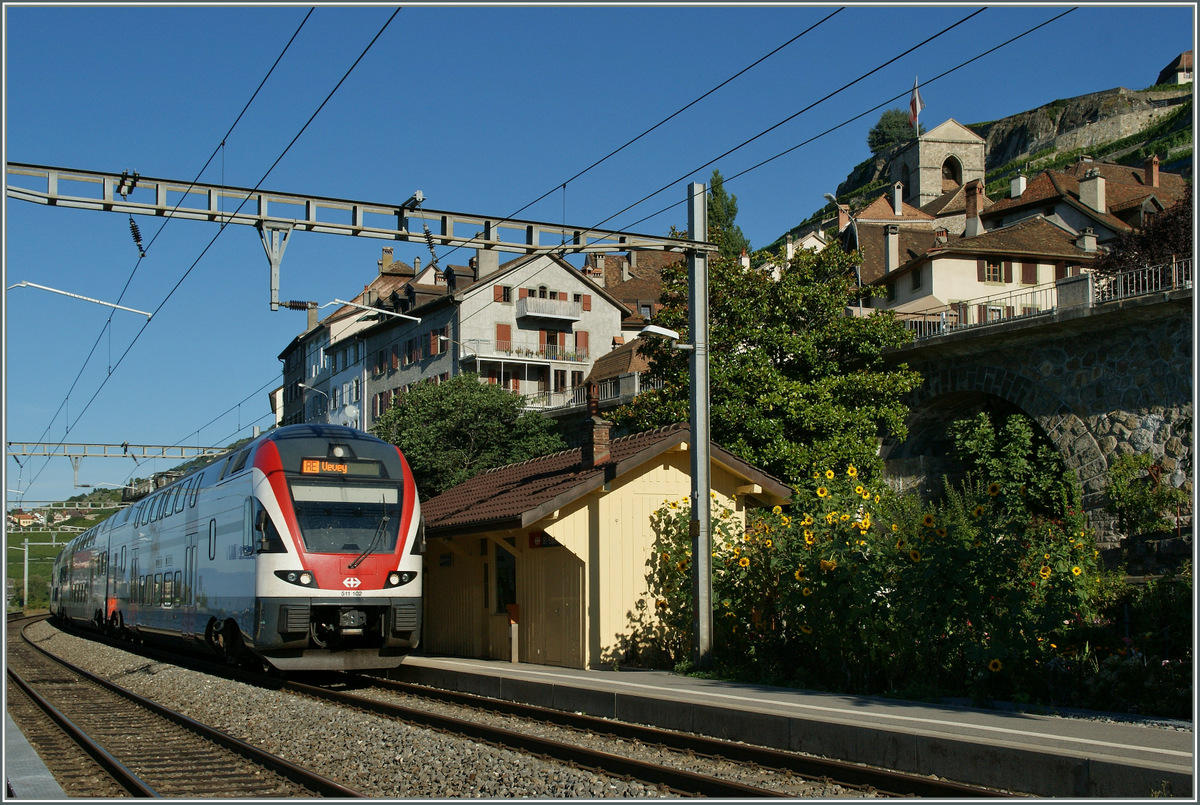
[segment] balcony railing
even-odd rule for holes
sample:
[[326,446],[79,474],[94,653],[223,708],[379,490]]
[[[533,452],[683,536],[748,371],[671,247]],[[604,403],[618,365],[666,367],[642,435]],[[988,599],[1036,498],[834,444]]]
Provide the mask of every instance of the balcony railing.
[[462,357],[472,356],[478,359],[501,358],[544,360],[582,363],[590,360],[589,350],[585,348],[560,346],[535,342],[496,341],[469,339],[466,343]]
[[1087,306],[1150,294],[1176,290],[1191,290],[1193,281],[1191,258],[1147,267],[1139,267],[1108,275],[1087,274],[1080,278],[1080,291],[1060,294],[1063,285],[1062,281],[1020,290],[957,302],[928,311],[898,314],[897,318],[918,340],[997,323],[1046,315],[1062,307]]
[[519,318],[527,316],[565,320],[576,321],[582,319],[582,304],[562,299],[553,299],[528,296],[518,299],[516,307],[516,317]]
[[[662,387],[662,381],[634,372],[597,382],[599,404],[610,403],[616,401],[620,403],[628,402],[643,391]],[[563,390],[552,392],[541,392],[526,396],[526,408],[548,411],[585,407],[587,403],[587,386],[577,386]]]

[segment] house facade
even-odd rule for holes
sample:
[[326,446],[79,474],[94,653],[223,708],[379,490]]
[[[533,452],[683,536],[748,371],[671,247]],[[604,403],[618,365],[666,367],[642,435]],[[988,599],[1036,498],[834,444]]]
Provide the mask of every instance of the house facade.
[[536,255],[512,260],[486,276],[475,277],[475,261],[470,271],[446,270],[436,284],[410,284],[399,309],[420,320],[386,318],[362,332],[366,362],[366,426],[381,416],[397,393],[423,379],[439,382],[464,372],[477,373],[482,379],[523,395],[530,409],[549,408],[581,386],[596,356],[608,352],[628,310],[584,273],[554,255]]
[[[573,668],[595,668],[628,661],[636,654],[641,628],[650,628],[655,609],[647,581],[657,550],[652,514],[663,505],[690,497],[689,430],[681,425],[609,440],[607,423],[594,415],[590,439],[582,447],[486,472],[422,504],[426,524],[424,649],[430,653],[525,662]],[[752,507],[782,504],[791,493],[785,485],[713,445],[711,485],[715,503],[737,511],[743,518]]]

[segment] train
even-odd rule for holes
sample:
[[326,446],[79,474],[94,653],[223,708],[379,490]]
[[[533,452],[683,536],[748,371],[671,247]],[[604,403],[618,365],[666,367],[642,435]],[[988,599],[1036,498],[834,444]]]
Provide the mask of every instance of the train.
[[72,539],[56,557],[51,584],[51,614],[68,626],[83,626],[147,642],[180,643],[217,655],[228,663],[287,672],[375,670],[396,667],[420,642],[422,619],[422,563],[425,546],[424,524],[412,471],[399,448],[362,431],[338,425],[302,424],[277,427],[155,491]]

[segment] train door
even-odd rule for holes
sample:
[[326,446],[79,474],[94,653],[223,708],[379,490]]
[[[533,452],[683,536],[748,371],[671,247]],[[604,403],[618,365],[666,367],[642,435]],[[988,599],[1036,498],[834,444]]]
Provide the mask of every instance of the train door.
[[192,531],[186,535],[185,540],[184,563],[182,581],[182,588],[180,592],[181,618],[181,635],[186,638],[193,638],[195,634],[196,608],[195,589],[198,547],[197,532]]
[[138,553],[137,548],[132,548],[130,552],[129,569],[129,578],[127,627],[132,628],[138,626],[142,591]]

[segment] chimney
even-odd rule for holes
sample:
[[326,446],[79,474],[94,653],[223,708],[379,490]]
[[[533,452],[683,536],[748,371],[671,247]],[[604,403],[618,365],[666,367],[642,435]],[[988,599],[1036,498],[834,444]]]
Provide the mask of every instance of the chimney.
[[1145,176],[1145,185],[1151,187],[1159,187],[1159,166],[1160,162],[1158,156],[1155,154],[1145,160],[1144,164]]
[[1010,197],[1014,199],[1020,198],[1027,186],[1027,179],[1023,173],[1019,172],[1011,179]]
[[414,257],[414,278],[421,273],[421,261],[419,256]]
[[499,252],[493,249],[476,249],[476,258],[478,269],[478,276],[481,278],[488,276],[499,269]]
[[785,245],[785,258],[789,263],[792,259],[795,252],[795,248],[793,236],[789,234],[786,236]]
[[903,214],[903,203],[902,199],[903,189],[903,184],[900,182],[896,182],[893,187],[893,210],[896,217],[901,217]]
[[740,265],[745,269],[749,269],[751,261],[744,248],[740,256]]
[[981,234],[985,231],[979,216],[981,211],[984,191],[982,180],[974,179],[965,186],[965,225],[963,237],[971,237]]
[[900,264],[899,233],[899,227],[896,225],[887,225],[885,232],[885,273],[890,273],[898,268]]
[[850,218],[848,208],[844,208],[839,205],[838,208],[838,230],[839,234],[845,230],[850,224]]
[[393,261],[393,247],[387,246],[382,248],[382,258],[380,262],[380,269],[381,273],[387,270]]
[[1093,168],[1088,171],[1080,182],[1080,200],[1087,206],[1100,213],[1106,213],[1105,181],[1097,169]]
[[478,261],[477,257],[473,257],[468,260],[468,267],[471,269],[473,281],[477,281],[480,277],[478,267]]
[[599,416],[598,385],[590,381],[587,385],[587,407],[589,415],[584,424],[584,441],[581,453],[582,463],[585,468],[597,466],[610,460],[610,430],[613,424]]
[[1075,242],[1075,245],[1082,250],[1090,253],[1096,251],[1097,247],[1096,237],[1092,228],[1086,227]]
[[314,329],[318,324],[319,319],[317,302],[313,301],[309,301],[307,309],[307,325],[306,332]]

